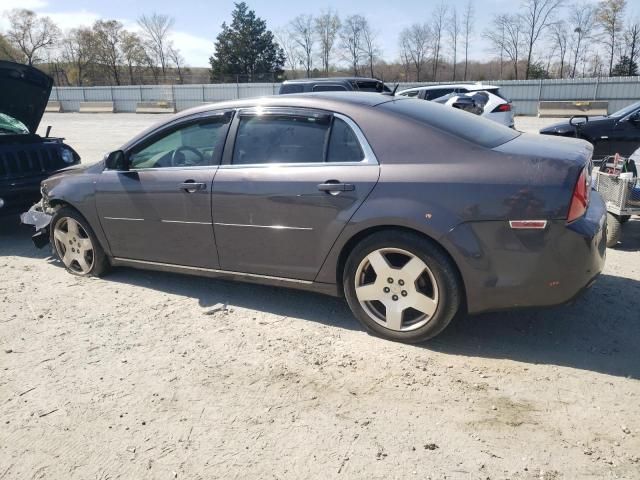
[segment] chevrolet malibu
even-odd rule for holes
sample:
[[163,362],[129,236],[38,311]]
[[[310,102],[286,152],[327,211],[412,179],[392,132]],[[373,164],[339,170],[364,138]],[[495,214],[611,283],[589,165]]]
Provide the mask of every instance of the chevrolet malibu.
[[592,146],[583,140],[529,136],[473,115],[430,102],[373,93],[320,93],[228,102],[191,109],[145,131],[95,165],[66,171],[42,182],[43,201],[22,217],[49,236],[55,253],[70,273],[83,276],[103,275],[113,265],[228,278],[303,289],[345,297],[353,313],[370,332],[398,341],[420,342],[439,334],[457,314],[471,314],[508,308],[549,306],[568,302],[592,282],[604,266],[606,213],[601,197],[589,189]]

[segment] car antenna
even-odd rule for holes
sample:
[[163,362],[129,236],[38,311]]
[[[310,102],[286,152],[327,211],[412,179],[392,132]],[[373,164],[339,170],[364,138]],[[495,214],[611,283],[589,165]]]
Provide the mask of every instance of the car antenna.
[[391,96],[395,96],[396,93],[398,89],[400,84],[399,83],[398,81],[394,87],[393,91],[391,92]]

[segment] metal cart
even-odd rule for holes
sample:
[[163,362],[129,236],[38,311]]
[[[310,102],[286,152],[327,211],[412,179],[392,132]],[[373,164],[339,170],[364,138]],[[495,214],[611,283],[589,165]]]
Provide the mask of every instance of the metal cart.
[[632,215],[640,215],[640,180],[636,177],[627,178],[629,174],[620,173],[615,170],[618,168],[618,160],[611,164],[607,163],[610,167],[608,170],[613,173],[599,171],[594,169],[594,177],[593,186],[601,195],[606,205],[607,211],[607,247],[613,247],[621,240],[622,232],[622,224],[629,220]]

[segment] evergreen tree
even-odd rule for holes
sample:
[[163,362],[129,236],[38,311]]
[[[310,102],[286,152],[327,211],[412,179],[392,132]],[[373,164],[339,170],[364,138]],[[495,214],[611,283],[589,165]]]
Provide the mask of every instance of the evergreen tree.
[[235,3],[235,8],[232,14],[232,20],[230,25],[222,23],[222,32],[218,35],[215,45],[215,54],[210,58],[212,82],[223,81],[231,75],[238,75],[242,81],[256,81],[259,75],[267,73],[278,75],[282,74],[285,57],[283,50],[275,40],[271,31],[267,29],[266,22],[255,15],[245,2]]

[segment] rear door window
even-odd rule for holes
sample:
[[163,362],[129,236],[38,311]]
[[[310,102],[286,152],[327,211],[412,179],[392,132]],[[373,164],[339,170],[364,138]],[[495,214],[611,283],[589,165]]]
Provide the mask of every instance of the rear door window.
[[331,115],[266,114],[262,115],[246,114],[240,117],[233,153],[232,164],[240,165],[286,163],[324,163],[326,147],[330,130]]
[[300,93],[304,92],[304,85],[302,84],[283,84],[280,89],[280,94],[289,94]]
[[346,91],[347,89],[344,85],[330,84],[318,84],[313,86],[313,92],[339,91]]
[[361,162],[364,158],[364,153],[355,133],[345,121],[336,117],[333,122],[332,130],[330,136],[328,153],[327,158],[327,162]]
[[425,99],[428,100],[433,100],[449,94],[453,92],[455,90],[452,88],[440,88],[436,89],[431,89],[425,90]]

